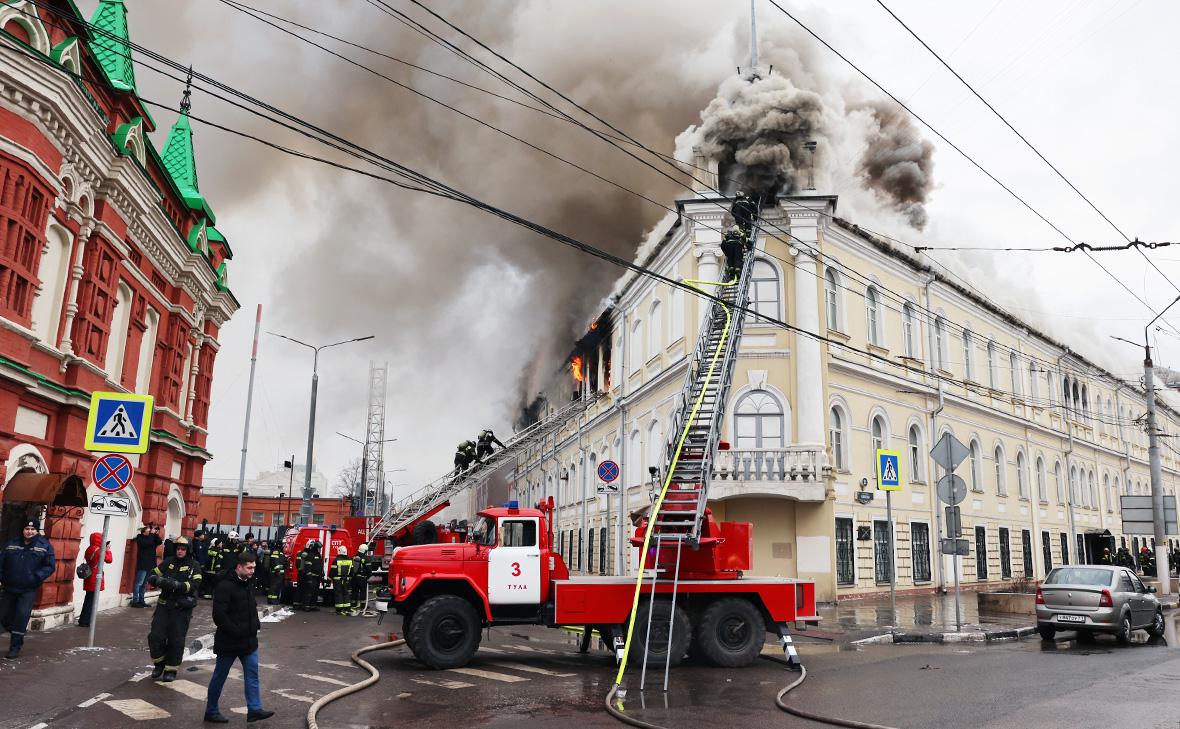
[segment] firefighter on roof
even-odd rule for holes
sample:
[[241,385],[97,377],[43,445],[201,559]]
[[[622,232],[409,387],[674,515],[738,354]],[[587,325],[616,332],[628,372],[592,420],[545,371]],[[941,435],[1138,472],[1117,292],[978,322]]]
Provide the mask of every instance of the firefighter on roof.
[[183,535],[173,539],[174,553],[155,568],[148,578],[149,584],[159,588],[161,592],[153,617],[148,639],[150,655],[154,664],[152,678],[170,682],[176,679],[186,644],[186,636],[202,578],[199,564],[189,553],[189,542]]
[[455,470],[456,474],[463,474],[476,458],[476,444],[470,440],[465,440],[459,444],[455,457]]
[[477,463],[482,461],[485,457],[493,453],[492,443],[493,443],[502,449],[505,448],[504,444],[498,440],[491,429],[486,429],[478,436],[475,459]]
[[287,559],[283,551],[280,540],[273,540],[268,553],[268,592],[267,596],[268,604],[274,605],[280,602],[288,565]]
[[320,542],[311,539],[305,546],[303,551],[299,554],[297,563],[298,577],[298,601],[301,609],[306,612],[318,611],[318,591],[321,577],[323,573],[323,561],[320,551]]
[[331,571],[335,608],[337,614],[347,616],[351,614],[352,608],[351,594],[353,581],[355,574],[355,566],[353,561],[348,555],[347,548],[342,545],[337,548],[337,555]]

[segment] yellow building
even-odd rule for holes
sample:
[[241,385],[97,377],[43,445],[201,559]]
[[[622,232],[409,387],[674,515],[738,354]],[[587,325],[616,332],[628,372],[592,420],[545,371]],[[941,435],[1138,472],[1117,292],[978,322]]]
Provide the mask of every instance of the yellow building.
[[[984,294],[836,217],[836,197],[808,194],[783,198],[764,212],[752,285],[751,308],[788,326],[747,317],[725,419],[727,449],[718,453],[709,504],[718,519],[754,523],[754,574],[814,578],[820,601],[888,590],[891,559],[896,562],[898,590],[929,590],[952,583],[951,559],[938,557],[944,510],[934,489],[940,473],[929,454],[932,442],[948,431],[971,450],[956,471],[969,488],[961,507],[963,532],[971,552],[960,560],[963,584],[997,586],[1012,579],[1041,578],[1050,566],[1100,558],[1103,547],[1135,549],[1149,537],[1121,534],[1118,495],[1150,492],[1143,392],[988,300]],[[551,410],[580,395],[590,401],[584,413],[518,463],[514,495],[528,503],[553,495],[558,505],[558,543],[574,572],[614,574],[633,571],[632,517],[650,506],[651,472],[666,467],[665,447],[706,302],[658,281],[628,273],[617,285],[613,303],[578,345],[573,371],[550,392]],[[673,279],[716,280],[723,262],[719,242],[730,201],[716,196],[678,201],[678,217],[641,264]],[[892,540],[883,492],[875,492],[875,449],[901,450],[902,489],[894,495]],[[597,465],[608,459],[620,464],[619,494],[600,493]],[[1162,447],[1165,493],[1174,494],[1180,471],[1176,450]],[[1159,425],[1164,434],[1180,432],[1177,414],[1163,407]]]

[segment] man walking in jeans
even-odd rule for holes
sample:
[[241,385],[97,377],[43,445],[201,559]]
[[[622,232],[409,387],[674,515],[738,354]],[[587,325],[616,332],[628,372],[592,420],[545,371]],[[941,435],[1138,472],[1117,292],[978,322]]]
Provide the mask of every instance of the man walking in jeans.
[[204,721],[211,723],[229,723],[219,710],[219,699],[230,669],[236,660],[240,659],[247,706],[247,722],[254,722],[269,718],[275,712],[262,709],[260,694],[258,643],[257,635],[260,629],[253,586],[253,577],[256,567],[256,558],[252,552],[244,552],[239,556],[233,572],[224,574],[214,591],[212,613],[216,628],[214,639],[214,652],[217,657],[215,668],[209,683]]
[[158,527],[152,525],[142,527],[138,536],[133,540],[136,547],[136,568],[132,599],[129,607],[138,608],[143,608],[147,607],[144,599],[145,585],[149,574],[157,567],[157,556],[156,551],[162,542],[158,532]]

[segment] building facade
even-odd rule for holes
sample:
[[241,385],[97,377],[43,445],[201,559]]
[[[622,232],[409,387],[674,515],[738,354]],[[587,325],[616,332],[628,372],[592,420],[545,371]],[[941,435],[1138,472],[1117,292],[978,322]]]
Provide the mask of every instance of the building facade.
[[[1118,496],[1150,493],[1144,393],[958,280],[836,216],[836,197],[808,194],[782,198],[764,212],[752,284],[752,309],[787,326],[747,317],[725,421],[726,449],[717,456],[709,506],[719,519],[754,524],[754,574],[815,579],[819,598],[826,601],[887,591],[892,567],[901,590],[925,591],[953,583],[951,558],[939,558],[943,511],[934,486],[943,474],[930,456],[931,444],[949,432],[970,449],[956,472],[968,485],[960,519],[971,552],[960,561],[964,585],[988,589],[1023,578],[1041,579],[1053,565],[1097,560],[1105,547],[1150,545],[1150,535],[1122,534]],[[514,489],[518,498],[530,502],[553,495],[559,507],[557,542],[575,572],[615,574],[634,571],[633,522],[650,507],[652,486],[664,473],[669,430],[707,302],[665,284],[629,273],[616,286],[617,297],[575,349],[571,374],[549,394],[555,404],[580,396],[590,402],[583,414],[520,462]],[[700,197],[678,203],[678,218],[642,264],[672,279],[715,280],[724,263],[719,244],[730,199]],[[875,451],[881,448],[902,451],[902,490],[894,494],[891,530],[883,493],[875,493]],[[609,458],[621,466],[619,495],[600,494],[596,465]],[[1178,451],[1164,446],[1164,493],[1174,495],[1180,476]],[[1178,413],[1162,407],[1159,426],[1164,436],[1180,432]]]
[[[237,501],[238,479],[204,478],[202,485],[202,495],[197,507],[197,520],[212,528],[224,531],[235,529],[243,535],[250,532],[270,538],[282,528],[300,522],[300,508],[303,493],[304,465],[295,462],[293,469],[281,464],[279,468],[261,473],[244,484],[240,523],[235,521],[238,510]],[[313,509],[312,524],[343,524],[343,518],[350,516],[350,502],[344,498],[329,498],[328,480],[317,470],[313,470],[311,483],[313,491]]]
[[133,559],[127,543],[141,524],[158,523],[169,533],[191,532],[195,524],[206,446],[211,381],[218,348],[218,331],[239,306],[226,285],[226,267],[232,253],[198,184],[191,126],[185,112],[176,119],[160,152],[151,138],[157,124],[137,93],[134,67],[130,59],[128,13],[121,0],[101,0],[89,27],[69,0],[36,3],[20,0],[0,3],[0,274],[0,461],[3,465],[1,532],[9,538],[26,515],[39,516],[59,558],[56,573],[42,590],[34,613],[33,628],[70,620],[84,596],[73,572],[80,546],[103,522],[86,511],[93,455],[82,448],[91,392],[122,391],[154,395],[155,407],[148,453],[130,457],[137,471],[131,488],[132,513],[112,519],[110,538],[115,559],[99,609],[126,602]]

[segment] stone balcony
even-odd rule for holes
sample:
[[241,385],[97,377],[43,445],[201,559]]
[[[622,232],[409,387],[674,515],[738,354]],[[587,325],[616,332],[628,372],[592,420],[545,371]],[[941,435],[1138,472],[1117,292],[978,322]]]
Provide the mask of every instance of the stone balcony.
[[830,469],[825,445],[795,444],[783,448],[730,450],[718,452],[714,463],[714,479],[710,486],[710,498],[717,499],[746,496],[761,496],[811,502],[820,502],[826,499],[826,475]]

